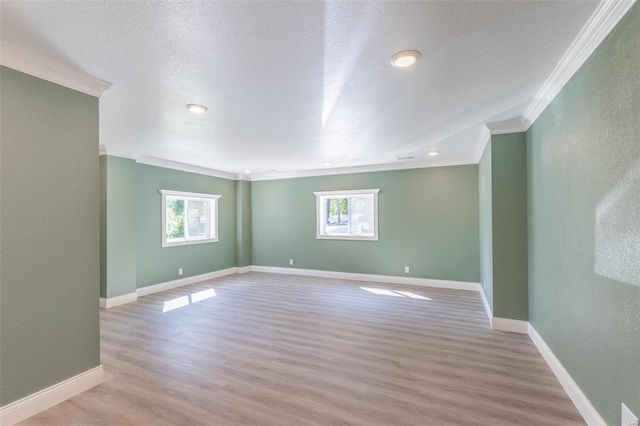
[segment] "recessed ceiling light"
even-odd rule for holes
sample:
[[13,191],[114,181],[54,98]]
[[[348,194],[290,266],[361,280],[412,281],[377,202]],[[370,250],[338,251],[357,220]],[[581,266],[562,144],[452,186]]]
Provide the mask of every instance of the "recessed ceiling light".
[[187,104],[186,107],[188,109],[192,112],[200,114],[205,113],[208,109],[206,106],[197,104]]
[[329,167],[327,166],[331,166],[331,163],[329,162],[324,162],[323,165]]
[[434,157],[432,156],[437,156],[439,153],[439,151],[430,151],[428,154],[428,155]]
[[412,65],[420,59],[421,55],[418,51],[408,50],[406,51],[402,51],[395,54],[391,59],[391,64],[396,67],[407,67]]
[[249,174],[251,173],[251,170],[250,169],[246,169],[245,171],[244,169],[244,173]]

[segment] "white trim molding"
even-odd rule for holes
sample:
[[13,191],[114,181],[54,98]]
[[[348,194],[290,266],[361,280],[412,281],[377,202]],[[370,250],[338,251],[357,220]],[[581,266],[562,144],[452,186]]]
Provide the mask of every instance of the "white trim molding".
[[527,321],[496,317],[491,317],[491,325],[494,330],[510,332],[524,334],[528,334],[528,323]]
[[492,311],[485,293],[483,289],[481,289],[480,292],[485,310],[486,311],[489,322],[491,324],[493,317]]
[[172,161],[150,156],[144,155],[138,152],[131,150],[109,147],[103,144],[99,145],[99,155],[102,156],[104,155],[129,159],[134,160],[140,164],[148,165],[192,173],[232,180],[249,180],[246,176],[189,164]]
[[602,418],[575,382],[568,372],[557,358],[543,339],[530,323],[528,326],[528,334],[531,339],[542,355],[560,383],[586,422],[590,426],[606,426],[606,422]]
[[522,118],[525,130],[529,128],[558,94],[565,85],[584,63],[634,4],[636,0],[602,0],[594,12],[544,84],[541,88],[532,102],[525,111]]
[[236,273],[241,274],[251,272],[252,268],[252,266],[250,265],[248,266],[240,267],[236,267]]
[[474,155],[474,162],[479,163],[491,138],[491,134],[489,129],[485,123],[482,127],[480,136],[476,146],[476,149]]
[[405,285],[443,288],[459,290],[476,291],[481,291],[480,283],[441,280],[398,276],[377,275],[357,273],[304,269],[252,265],[251,271],[280,274],[308,276],[336,279],[382,283]]
[[110,88],[112,84],[76,69],[61,65],[43,57],[31,53],[5,42],[0,42],[0,64],[7,67],[69,88],[99,98],[103,92]]
[[205,281],[237,273],[237,268],[235,267],[225,269],[175,280],[139,288],[136,291],[138,297],[140,297],[159,292]]
[[4,406],[0,408],[0,424],[4,426],[11,426],[43,411],[57,404],[75,396],[85,391],[102,383],[104,379],[104,374],[102,365],[77,375],[19,400]]
[[122,295],[108,298],[100,298],[100,308],[106,309],[137,301],[137,295],[136,291],[131,293]]
[[485,125],[489,131],[491,135],[497,135],[504,134],[525,132],[527,130],[527,126],[522,122],[522,117],[517,117],[507,120],[498,122],[486,123]]

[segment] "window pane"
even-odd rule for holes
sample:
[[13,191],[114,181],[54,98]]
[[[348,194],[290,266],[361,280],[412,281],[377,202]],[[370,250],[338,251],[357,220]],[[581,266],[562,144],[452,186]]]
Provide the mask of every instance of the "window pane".
[[209,201],[205,200],[188,200],[187,209],[188,237],[209,237]]
[[327,198],[326,203],[327,215],[326,213],[325,233],[331,235],[348,233],[348,221],[349,217],[348,210],[348,198]]
[[373,218],[374,214],[373,199],[373,195],[365,195],[363,196],[354,196],[350,198],[350,206],[351,210],[350,217],[350,233],[356,235],[374,235],[374,222]]
[[185,201],[182,199],[171,198],[167,197],[166,220],[166,228],[167,240],[178,238],[184,238],[185,223],[184,208]]

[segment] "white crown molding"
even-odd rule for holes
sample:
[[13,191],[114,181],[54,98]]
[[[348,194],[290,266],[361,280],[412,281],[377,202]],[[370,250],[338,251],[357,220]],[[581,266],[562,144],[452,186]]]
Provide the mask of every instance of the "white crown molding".
[[140,153],[130,150],[115,148],[108,148],[104,145],[100,144],[99,147],[99,155],[101,156],[105,155],[137,160],[143,156]]
[[99,145],[99,155],[102,156],[104,155],[130,159],[134,160],[140,164],[150,165],[170,169],[221,178],[233,180],[248,180],[248,178],[234,173],[226,172],[169,160],[143,155],[137,152],[129,150],[116,148],[109,148],[104,145]]
[[19,400],[4,406],[0,408],[0,424],[7,426],[13,425],[41,412],[57,404],[75,396],[89,389],[102,383],[104,379],[103,367],[101,365],[92,369],[77,375]]
[[491,135],[497,135],[504,134],[525,132],[527,128],[523,122],[521,117],[518,117],[498,122],[486,123],[485,125],[489,131]]
[[226,172],[207,168],[163,159],[142,155],[136,159],[137,163],[165,168],[193,173],[215,177],[233,180],[239,180],[239,175],[234,173]]
[[102,93],[111,87],[111,83],[105,81],[78,70],[58,64],[43,57],[35,55],[3,41],[0,44],[0,64],[9,68],[61,85],[86,94],[100,98]]
[[522,119],[526,131],[558,94],[565,85],[584,63],[632,6],[636,0],[602,0],[583,28],[546,81],[524,113]]
[[483,125],[482,128],[480,137],[476,145],[476,149],[474,153],[474,163],[479,163],[484,153],[486,147],[490,140],[491,134],[489,129],[487,125]]
[[531,339],[542,355],[560,383],[588,425],[593,426],[606,426],[605,422],[574,380],[533,326],[529,322],[528,327],[528,334]]
[[313,177],[335,175],[385,171],[406,170],[413,169],[439,167],[475,164],[478,162],[471,158],[459,158],[443,160],[434,159],[416,162],[405,162],[360,166],[333,168],[309,170],[297,171],[262,173],[252,175],[249,180],[252,181],[259,181],[285,179],[305,177]]

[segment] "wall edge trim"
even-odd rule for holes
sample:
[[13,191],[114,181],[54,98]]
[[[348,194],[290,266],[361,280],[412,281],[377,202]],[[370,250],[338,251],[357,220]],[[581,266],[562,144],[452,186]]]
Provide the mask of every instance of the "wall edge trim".
[[523,117],[518,117],[507,120],[496,122],[486,123],[485,125],[488,129],[491,135],[495,135],[526,132],[527,126],[523,122]]
[[48,81],[95,97],[101,97],[102,93],[111,87],[112,84],[86,73],[54,62],[41,56],[34,54],[3,41],[0,44],[0,64],[7,67]]
[[155,293],[205,281],[237,273],[237,267],[232,267],[203,274],[188,277],[161,283],[138,288],[136,291],[137,297],[140,297]]
[[103,365],[100,365],[91,369],[44,389],[2,407],[0,407],[0,424],[7,426],[13,425],[41,412],[57,404],[73,397],[85,391],[102,383],[104,379]]
[[409,277],[355,273],[332,271],[265,266],[251,265],[251,271],[256,272],[260,272],[282,274],[307,276],[348,280],[405,285],[442,288],[471,291],[481,291],[480,283],[443,280]]
[[582,416],[586,423],[590,426],[606,426],[606,422],[602,418],[583,392],[549,347],[541,336],[535,329],[532,324],[528,323],[528,334],[535,345],[574,404]]
[[112,297],[108,298],[100,298],[100,308],[106,309],[111,308],[125,304],[137,301],[138,296],[136,292],[126,294]]
[[528,321],[519,320],[497,317],[493,316],[491,320],[491,328],[495,330],[502,331],[524,334],[528,334]]
[[484,307],[490,324],[492,323],[493,318],[493,314],[487,298],[484,289],[480,291]]
[[598,6],[538,92],[534,99],[526,109],[521,119],[526,131],[535,121],[559,93],[566,84],[580,68],[633,5],[636,0],[602,0]]

